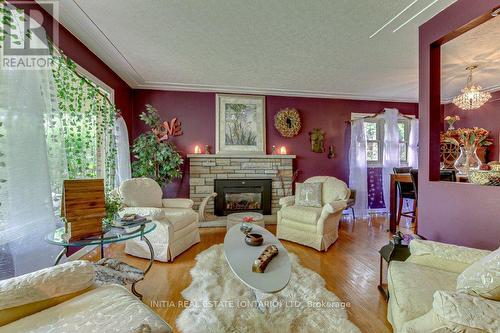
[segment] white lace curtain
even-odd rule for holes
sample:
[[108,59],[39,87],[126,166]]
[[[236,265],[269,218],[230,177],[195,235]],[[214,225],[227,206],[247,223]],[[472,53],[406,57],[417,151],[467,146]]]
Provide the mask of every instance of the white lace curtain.
[[418,169],[418,156],[419,134],[419,120],[415,118],[411,120],[409,140],[408,151],[408,166],[409,166],[415,169]]
[[354,190],[356,190],[356,203],[354,207],[357,216],[362,217],[367,215],[368,205],[367,174],[366,142],[366,138],[364,128],[364,119],[357,119],[351,122],[351,137],[349,159],[350,170],[349,175],[349,187]]
[[[94,173],[88,175],[87,170],[99,170],[94,166],[99,158],[105,160],[101,172],[109,182],[111,189],[115,184],[115,175],[121,181],[130,178],[130,160],[127,128],[122,118],[115,124],[115,107],[102,98],[95,98],[97,88],[74,74],[72,68],[60,63],[58,69],[0,70],[0,134],[0,227],[0,279],[22,274],[52,265],[54,257],[60,249],[47,243],[43,238],[55,228],[60,207],[60,196],[64,179],[70,178],[68,170],[73,170],[73,178],[96,177]],[[88,122],[79,127],[71,126],[75,121],[86,116],[101,120],[98,124]],[[39,43],[38,48],[47,49],[47,38],[38,34],[31,41],[32,45]],[[70,143],[81,143],[84,139],[92,141],[88,148],[79,153],[77,144]],[[77,89],[92,90],[86,94],[67,93]],[[79,84],[69,87],[63,84],[70,78]],[[80,159],[80,164],[70,169],[68,163]],[[119,144],[119,153],[115,155],[115,143]],[[81,126],[88,126],[89,132]],[[80,174],[78,166],[83,166]],[[82,95],[88,99],[81,100]]]
[[122,182],[128,179],[131,179],[131,173],[130,150],[129,145],[128,132],[126,124],[123,118],[121,116],[116,119],[115,129],[115,133],[117,152],[116,173],[115,180],[115,184],[118,188]]
[[383,168],[382,172],[383,178],[383,187],[384,201],[387,209],[389,208],[390,198],[390,176],[393,172],[393,168],[400,166],[400,153],[398,121],[399,115],[398,109],[386,108],[384,112],[381,116],[384,120],[384,138],[383,161]]
[[33,270],[51,265],[53,260],[51,254],[58,250],[44,242],[44,236],[55,227],[55,217],[53,211],[51,181],[52,171],[49,167],[49,163],[64,163],[64,161],[47,152],[47,146],[45,130],[45,122],[50,120],[53,112],[57,112],[57,106],[53,99],[53,79],[51,70],[0,70],[0,120],[3,124],[3,136],[0,140],[3,166],[1,171],[5,180],[1,185],[0,256],[2,262],[11,262],[10,267],[16,276]]

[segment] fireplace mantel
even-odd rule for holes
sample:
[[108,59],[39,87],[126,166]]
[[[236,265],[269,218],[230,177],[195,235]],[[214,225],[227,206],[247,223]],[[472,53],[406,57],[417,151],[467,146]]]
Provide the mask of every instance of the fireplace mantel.
[[283,155],[279,154],[273,155],[252,155],[236,154],[238,155],[232,154],[187,154],[188,159],[189,158],[221,158],[228,159],[235,158],[239,159],[243,158],[260,159],[295,159],[297,155]]
[[[279,208],[279,199],[285,196],[292,194],[293,164],[296,155],[260,155],[238,154],[188,154],[189,166],[190,198],[194,201],[195,209],[199,206],[203,199],[215,192],[214,184],[216,179],[271,179],[271,211],[274,215]],[[206,207],[206,212],[210,214],[214,212],[214,205],[212,201]]]

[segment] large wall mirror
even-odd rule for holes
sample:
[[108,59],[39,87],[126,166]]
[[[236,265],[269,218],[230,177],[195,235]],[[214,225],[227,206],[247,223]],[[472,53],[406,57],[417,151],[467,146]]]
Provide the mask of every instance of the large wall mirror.
[[[499,42],[500,30],[500,16],[489,13],[472,28],[463,33],[459,33],[440,45],[440,100],[441,124],[439,142],[440,164],[439,180],[444,181],[449,181],[489,186],[500,186],[500,46]],[[432,151],[437,152],[437,148]]]

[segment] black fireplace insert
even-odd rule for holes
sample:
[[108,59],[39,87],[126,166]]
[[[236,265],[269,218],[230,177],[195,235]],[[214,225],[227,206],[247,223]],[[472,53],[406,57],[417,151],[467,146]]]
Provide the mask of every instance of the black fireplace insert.
[[215,199],[215,215],[224,216],[232,213],[248,211],[258,212],[267,215],[271,214],[271,179],[215,179],[215,191],[217,195]]

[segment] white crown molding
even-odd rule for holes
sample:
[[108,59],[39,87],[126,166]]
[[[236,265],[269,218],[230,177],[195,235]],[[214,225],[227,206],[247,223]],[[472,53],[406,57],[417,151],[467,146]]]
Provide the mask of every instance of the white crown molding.
[[[60,22],[77,38],[93,52],[133,89],[138,89],[172,91],[228,93],[279,96],[357,100],[392,102],[418,103],[418,98],[407,98],[396,96],[380,96],[335,92],[300,90],[291,90],[275,88],[262,88],[238,86],[233,86],[202,84],[190,84],[170,82],[164,82],[146,81],[138,72],[106,35],[102,30],[87,14],[78,3],[78,0],[66,1],[65,6],[61,6],[60,18],[64,17],[66,22]],[[79,31],[73,31],[77,26]],[[85,44],[83,40],[91,41]],[[68,22],[72,22],[71,27]],[[81,15],[74,13],[81,13]]]
[[192,84],[184,84],[168,82],[146,82],[142,84],[137,84],[132,87],[136,89],[157,90],[170,91],[201,92],[230,93],[239,94],[265,95],[276,96],[304,97],[313,98],[326,98],[337,99],[358,100],[375,101],[398,102],[415,103],[419,102],[417,98],[413,99],[390,96],[380,96],[362,95],[347,93],[341,93],[303,90],[292,90],[269,88],[241,87],[237,86],[208,85]]
[[[77,4],[75,0],[65,2],[65,6],[59,6],[59,17],[57,17],[59,24],[63,25],[68,31],[108,66],[124,81],[132,88],[144,80],[135,69],[112,43],[97,24],[91,20],[85,11]],[[78,32],[73,30],[73,26],[69,27],[68,22],[73,22],[79,30]],[[44,7],[44,3],[40,1],[39,5]],[[90,41],[90,43],[84,42],[83,39]],[[84,15],[74,15],[79,12]],[[86,68],[87,71],[91,70]]]

